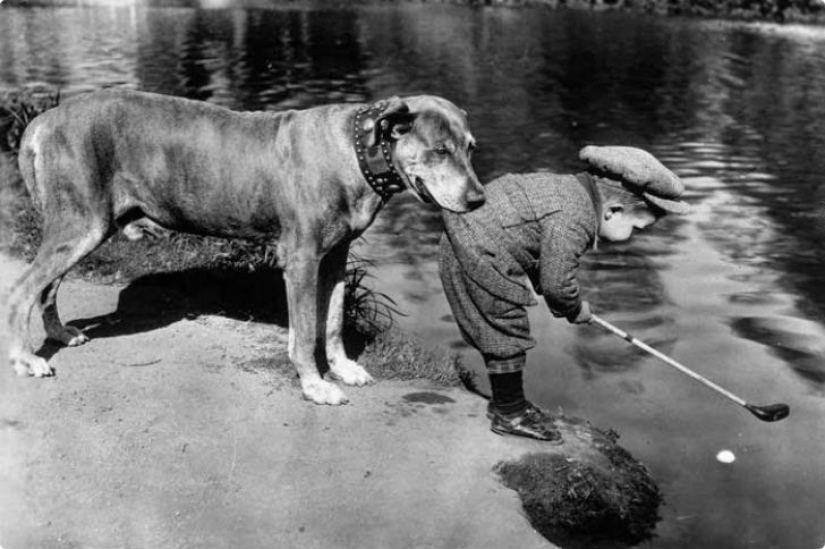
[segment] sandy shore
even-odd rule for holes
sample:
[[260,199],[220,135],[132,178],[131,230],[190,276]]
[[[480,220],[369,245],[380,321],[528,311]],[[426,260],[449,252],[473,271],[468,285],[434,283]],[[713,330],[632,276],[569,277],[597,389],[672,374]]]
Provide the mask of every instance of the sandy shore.
[[[9,367],[0,369],[0,543],[4,549],[57,548],[150,548],[395,547],[552,548],[521,515],[518,495],[500,484],[491,468],[498,462],[542,449],[541,443],[501,438],[489,433],[483,400],[459,389],[443,390],[419,383],[381,382],[365,389],[348,388],[351,404],[341,407],[318,407],[301,400],[296,380],[266,365],[285,358],[285,331],[282,327],[239,321],[212,314],[180,319],[163,325],[152,322],[152,311],[126,319],[116,313],[122,288],[74,281],[64,284],[58,301],[65,320],[82,320],[95,337],[88,345],[72,349],[44,348],[58,374],[51,379],[17,378]],[[25,265],[6,258],[0,259],[0,291],[4,291]],[[0,337],[0,355],[6,356],[7,337]]]

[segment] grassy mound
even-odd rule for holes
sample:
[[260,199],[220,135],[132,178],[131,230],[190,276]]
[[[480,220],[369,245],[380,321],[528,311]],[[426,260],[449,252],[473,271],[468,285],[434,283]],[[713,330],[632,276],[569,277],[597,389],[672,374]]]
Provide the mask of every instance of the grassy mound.
[[615,442],[616,435],[592,429],[594,454],[565,455],[563,446],[560,453],[531,453],[514,462],[502,462],[496,465],[495,470],[505,485],[518,492],[525,512],[532,526],[550,541],[564,548],[616,548],[632,546],[650,538],[659,519],[658,510],[663,498],[646,468]]

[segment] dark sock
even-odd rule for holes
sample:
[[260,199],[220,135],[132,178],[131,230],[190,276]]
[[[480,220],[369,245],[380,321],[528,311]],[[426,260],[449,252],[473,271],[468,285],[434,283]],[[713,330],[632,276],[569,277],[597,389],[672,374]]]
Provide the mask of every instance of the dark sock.
[[523,388],[523,378],[522,371],[497,374],[490,374],[489,376],[492,393],[492,400],[494,405],[502,415],[515,415],[525,410],[527,406],[527,402]]

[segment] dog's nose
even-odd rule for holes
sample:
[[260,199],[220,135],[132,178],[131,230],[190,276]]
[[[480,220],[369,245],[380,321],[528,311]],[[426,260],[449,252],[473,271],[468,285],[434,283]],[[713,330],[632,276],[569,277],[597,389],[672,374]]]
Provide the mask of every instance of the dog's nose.
[[472,189],[467,194],[467,201],[472,210],[481,206],[485,203],[486,199],[485,195],[483,190],[476,190]]

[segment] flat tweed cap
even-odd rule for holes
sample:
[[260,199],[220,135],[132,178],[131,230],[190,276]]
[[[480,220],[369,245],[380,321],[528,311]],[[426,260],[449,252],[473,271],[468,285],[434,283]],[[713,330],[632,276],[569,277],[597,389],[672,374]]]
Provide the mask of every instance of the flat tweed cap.
[[686,213],[689,209],[688,204],[678,199],[684,191],[684,187],[678,176],[663,165],[651,154],[641,149],[621,146],[585,146],[579,153],[579,158],[597,170],[620,180],[631,190],[640,194],[654,205],[668,212],[677,213]]

